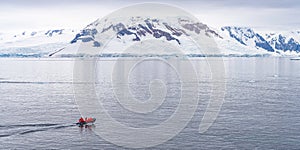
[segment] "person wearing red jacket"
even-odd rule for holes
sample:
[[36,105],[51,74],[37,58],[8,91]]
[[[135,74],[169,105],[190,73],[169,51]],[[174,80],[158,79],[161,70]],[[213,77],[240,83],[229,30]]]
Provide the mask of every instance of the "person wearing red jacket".
[[82,117],[79,119],[79,123],[85,123],[85,121]]

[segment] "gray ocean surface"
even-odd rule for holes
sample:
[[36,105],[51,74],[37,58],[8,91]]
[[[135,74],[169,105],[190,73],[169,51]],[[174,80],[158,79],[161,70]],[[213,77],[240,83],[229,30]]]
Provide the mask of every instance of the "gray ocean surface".
[[[287,58],[252,58],[223,58],[226,75],[224,80],[216,82],[225,82],[226,88],[224,102],[217,118],[212,126],[204,133],[199,133],[199,125],[209,101],[212,84],[211,75],[205,58],[194,58],[190,60],[198,74],[199,80],[199,96],[200,100],[193,118],[182,131],[170,140],[149,149],[300,149],[300,61],[291,60]],[[74,97],[73,78],[74,59],[68,58],[0,58],[0,149],[126,149],[104,140],[94,132],[96,128],[101,128],[101,118],[97,118],[97,125],[81,128],[74,125],[81,116]],[[163,104],[156,110],[149,114],[136,114],[125,109],[117,103],[113,95],[111,81],[112,71],[116,58],[101,58],[97,67],[97,83],[95,87],[99,99],[103,100],[103,106],[114,119],[128,126],[136,128],[145,128],[159,124],[170,117],[175,111],[181,96],[181,85],[180,78],[176,72],[163,63],[159,63],[157,59],[149,60],[133,69],[128,79],[130,89],[135,98],[145,102],[150,98],[149,85],[150,81],[158,78],[166,84],[167,95]],[[129,61],[135,57],[117,61]],[[117,68],[117,73],[122,74],[122,70]],[[176,63],[180,66],[181,62],[186,60],[180,60]],[[182,72],[186,68],[181,66]],[[221,61],[217,57],[215,61]]]

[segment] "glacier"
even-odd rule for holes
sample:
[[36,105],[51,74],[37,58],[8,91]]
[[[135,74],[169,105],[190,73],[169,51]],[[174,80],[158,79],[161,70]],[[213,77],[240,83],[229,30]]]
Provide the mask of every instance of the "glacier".
[[54,51],[63,47],[65,47],[70,44],[70,41],[78,31],[79,30],[67,29],[55,29],[53,30],[30,31],[25,31],[21,33],[17,34],[9,33],[1,33],[0,36],[0,57],[48,57],[49,54]]

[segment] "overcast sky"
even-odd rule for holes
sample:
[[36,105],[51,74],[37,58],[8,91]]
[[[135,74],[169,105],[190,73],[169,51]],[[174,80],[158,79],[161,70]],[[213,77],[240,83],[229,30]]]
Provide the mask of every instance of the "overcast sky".
[[70,28],[81,29],[98,18],[100,18],[122,7],[143,2],[156,2],[170,4],[184,9],[197,17],[201,21],[213,27],[217,27],[229,25],[252,27],[257,30],[265,30],[269,31],[276,30],[300,30],[300,0],[184,0],[158,0],[150,1],[132,0],[128,1],[122,0],[118,0],[114,1],[110,0],[50,0],[5,0],[7,1],[0,0],[0,32],[7,32],[29,30],[36,30],[62,28]]

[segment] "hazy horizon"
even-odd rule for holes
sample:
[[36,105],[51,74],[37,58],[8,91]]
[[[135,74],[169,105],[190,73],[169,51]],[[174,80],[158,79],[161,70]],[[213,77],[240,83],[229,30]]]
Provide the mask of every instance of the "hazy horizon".
[[[97,1],[93,0],[84,1],[78,0],[73,1],[63,0],[44,1],[30,0],[26,1],[16,0],[10,1],[0,1],[0,32],[18,32],[36,30],[57,29],[55,28],[81,29],[90,23],[120,8],[130,5],[146,2],[150,2],[145,0],[139,1],[135,0],[127,1],[122,1],[118,0],[113,2],[106,0]],[[218,28],[222,26],[237,26],[250,27],[260,31],[271,31],[294,30],[299,30],[300,21],[297,19],[300,14],[300,3],[295,0],[277,1],[269,0],[263,1],[253,0],[255,1],[221,0],[202,0],[198,1],[194,0],[181,1],[161,0],[155,0],[151,2],[169,4],[183,9],[189,12],[198,18],[202,22],[212,27]]]

